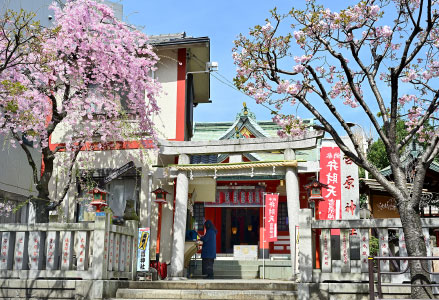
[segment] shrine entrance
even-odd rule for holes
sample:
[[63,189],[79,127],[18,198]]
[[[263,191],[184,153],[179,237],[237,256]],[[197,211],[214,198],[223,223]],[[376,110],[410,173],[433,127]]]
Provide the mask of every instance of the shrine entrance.
[[249,208],[241,207],[234,208],[226,207],[222,207],[222,217],[221,236],[224,238],[221,244],[221,253],[233,253],[233,245],[258,245],[259,241],[260,215],[260,208],[253,207]]

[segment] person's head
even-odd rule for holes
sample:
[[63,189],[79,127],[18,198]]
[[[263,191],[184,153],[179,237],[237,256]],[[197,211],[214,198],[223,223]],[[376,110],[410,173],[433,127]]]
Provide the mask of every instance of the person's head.
[[204,225],[206,229],[207,230],[212,229],[216,231],[216,229],[213,223],[211,222],[213,221],[207,220],[206,220],[204,224]]

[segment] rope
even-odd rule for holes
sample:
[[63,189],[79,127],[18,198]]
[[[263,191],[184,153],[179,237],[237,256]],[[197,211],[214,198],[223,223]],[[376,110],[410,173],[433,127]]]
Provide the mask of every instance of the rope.
[[275,167],[297,167],[297,160],[292,160],[290,161],[282,161],[260,162],[256,162],[234,163],[212,164],[184,165],[172,165],[171,168],[182,171],[203,170],[222,170],[245,169],[252,168]]

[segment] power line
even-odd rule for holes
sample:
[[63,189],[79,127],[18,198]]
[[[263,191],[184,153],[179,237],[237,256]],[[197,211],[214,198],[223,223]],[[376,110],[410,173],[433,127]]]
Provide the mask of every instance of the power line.
[[[226,76],[222,75],[219,71],[215,71],[215,74],[217,74],[225,80],[227,82],[222,81],[222,80],[215,76],[213,72],[210,72],[211,75],[220,82],[229,87],[239,92],[252,99],[256,101],[257,100],[253,97],[245,93],[241,90],[237,88],[236,87],[233,82],[229,80]],[[202,68],[204,68],[203,63],[195,54],[192,54],[192,57],[196,60],[198,65]],[[270,108],[270,107],[263,103],[260,103],[260,105],[277,114],[277,111],[274,110]]]
[[[235,87],[233,84],[229,83],[230,81],[227,79],[217,71],[215,72],[219,74],[219,75],[227,80],[227,82],[225,82],[220,79],[213,74],[215,73],[210,73],[212,76],[220,82],[229,87],[239,92],[252,99],[256,101],[257,100],[253,97],[245,93],[241,90]],[[270,107],[263,103],[258,103],[261,105],[266,108],[272,112],[278,113],[276,111],[270,108]]]

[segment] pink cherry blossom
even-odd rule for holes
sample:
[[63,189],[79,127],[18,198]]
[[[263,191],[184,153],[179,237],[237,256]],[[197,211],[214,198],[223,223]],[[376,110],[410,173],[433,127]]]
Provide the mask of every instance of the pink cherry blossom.
[[[55,3],[50,7],[54,12],[54,26],[43,30],[33,51],[25,53],[26,62],[7,69],[0,73],[1,91],[5,96],[0,99],[0,133],[12,137],[11,145],[19,148],[22,133],[26,135],[27,139],[34,142],[34,147],[43,152],[53,154],[54,149],[49,148],[49,138],[53,132],[62,133],[62,141],[68,154],[87,142],[104,145],[109,141],[144,140],[156,140],[153,118],[159,111],[157,98],[161,92],[161,86],[151,75],[156,69],[157,57],[145,34],[122,22],[115,17],[112,9],[98,1],[88,0],[68,0],[62,9]],[[76,156],[71,155],[72,159],[68,165],[73,164]],[[52,170],[46,168],[47,174],[51,174]],[[40,184],[38,177],[35,183]]]

